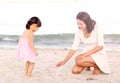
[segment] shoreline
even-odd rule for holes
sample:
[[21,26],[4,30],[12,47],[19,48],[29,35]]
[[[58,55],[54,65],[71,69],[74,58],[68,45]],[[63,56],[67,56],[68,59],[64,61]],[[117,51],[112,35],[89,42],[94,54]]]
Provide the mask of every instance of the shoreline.
[[[37,50],[46,49],[57,49],[70,50],[72,48],[70,47],[56,47],[58,46],[54,47],[39,47],[35,46],[35,47]],[[113,48],[109,46],[110,47],[106,47],[106,52],[120,52],[120,47],[116,48]],[[17,46],[0,46],[0,50],[3,49],[4,49],[13,50],[11,49],[16,50],[17,48]],[[78,51],[82,51],[84,49],[80,48],[79,47]]]

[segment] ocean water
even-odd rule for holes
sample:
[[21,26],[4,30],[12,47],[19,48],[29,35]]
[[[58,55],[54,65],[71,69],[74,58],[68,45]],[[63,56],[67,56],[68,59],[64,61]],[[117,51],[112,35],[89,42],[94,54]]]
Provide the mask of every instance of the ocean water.
[[[45,35],[35,35],[34,42],[35,47],[39,49],[40,48],[61,48],[66,49],[64,48],[69,49],[70,49],[72,45],[74,37],[74,34],[49,34]],[[120,51],[120,34],[106,34],[105,33],[104,38],[105,45],[108,51],[110,50],[119,51]],[[18,41],[20,35],[0,35],[0,48],[15,48],[17,47]],[[79,48],[81,49],[84,45],[82,44],[80,44]]]

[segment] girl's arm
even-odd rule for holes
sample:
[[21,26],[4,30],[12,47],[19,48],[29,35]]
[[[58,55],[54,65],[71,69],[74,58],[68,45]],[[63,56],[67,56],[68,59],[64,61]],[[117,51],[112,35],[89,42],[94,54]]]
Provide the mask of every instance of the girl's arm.
[[58,67],[65,64],[74,54],[76,51],[77,50],[70,50],[68,54],[63,61],[61,61],[55,65]]
[[29,37],[29,42],[30,46],[34,52],[37,57],[38,53],[34,46],[33,42],[34,34],[33,32],[28,33],[30,34]]

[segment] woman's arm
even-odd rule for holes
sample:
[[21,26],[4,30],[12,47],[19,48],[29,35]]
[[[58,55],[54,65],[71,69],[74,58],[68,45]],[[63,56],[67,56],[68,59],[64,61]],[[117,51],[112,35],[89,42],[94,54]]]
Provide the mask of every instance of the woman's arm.
[[73,56],[76,51],[77,50],[70,50],[68,54],[65,58],[64,61],[65,63]]
[[104,37],[102,36],[104,36],[102,31],[102,27],[99,27],[98,25],[94,28],[96,28],[96,32],[97,40],[97,46],[94,48],[85,53],[84,56],[88,56],[97,52],[103,49],[104,45]]
[[63,61],[61,61],[55,65],[58,67],[65,64],[74,54],[76,51],[74,50],[70,50],[68,54]]
[[81,54],[85,57],[95,53],[103,49],[103,46],[97,46],[91,50],[88,51],[83,54]]
[[63,65],[73,56],[77,49],[80,43],[79,32],[80,31],[77,31],[74,37],[74,39],[72,47],[68,54],[63,61],[60,61],[59,64],[58,62],[56,66],[60,66]]

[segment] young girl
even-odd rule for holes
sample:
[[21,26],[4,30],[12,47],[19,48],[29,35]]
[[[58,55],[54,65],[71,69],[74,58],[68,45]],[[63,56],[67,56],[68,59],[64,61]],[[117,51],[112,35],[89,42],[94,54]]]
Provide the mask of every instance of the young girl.
[[37,17],[32,17],[32,19],[31,17],[29,21],[28,21],[26,25],[26,29],[21,36],[20,36],[18,45],[17,50],[17,57],[18,59],[22,59],[25,60],[26,64],[25,65],[25,72],[26,72],[25,76],[28,78],[32,77],[31,76],[31,74],[33,70],[35,63],[36,55],[37,57],[38,53],[34,46],[33,42],[34,36],[34,32],[36,32],[39,28],[40,26],[41,28],[41,22],[39,18]]

